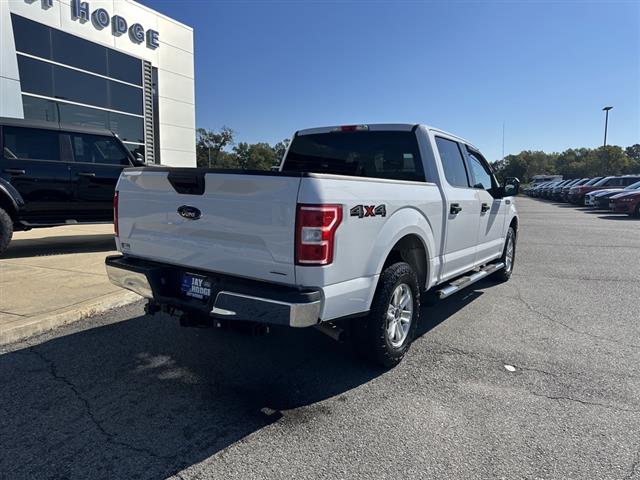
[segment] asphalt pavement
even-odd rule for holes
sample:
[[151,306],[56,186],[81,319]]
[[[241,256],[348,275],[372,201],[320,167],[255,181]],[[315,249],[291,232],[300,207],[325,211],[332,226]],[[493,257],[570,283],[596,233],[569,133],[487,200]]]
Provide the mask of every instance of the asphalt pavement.
[[518,197],[521,221],[515,270],[511,281],[500,285],[487,280],[422,311],[420,334],[401,366],[386,372],[362,365],[346,344],[338,344],[315,330],[277,330],[261,338],[231,331],[180,328],[172,318],[145,316],[139,302],[0,350],[0,478],[17,479],[243,479],[288,478],[640,479],[640,220]]

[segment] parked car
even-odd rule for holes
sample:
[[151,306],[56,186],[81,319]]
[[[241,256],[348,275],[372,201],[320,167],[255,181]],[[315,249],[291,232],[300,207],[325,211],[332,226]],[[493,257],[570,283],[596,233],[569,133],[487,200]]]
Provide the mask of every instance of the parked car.
[[342,328],[336,321],[350,319],[356,346],[374,361],[388,367],[398,364],[407,351],[415,335],[423,292],[433,288],[442,299],[491,274],[503,281],[512,275],[516,248],[518,218],[512,196],[518,193],[518,179],[509,179],[503,187],[497,182],[488,162],[474,146],[458,137],[430,127],[408,124],[388,124],[314,128],[295,133],[278,172],[230,172],[201,169],[143,168],[125,170],[119,180],[115,199],[117,255],[106,258],[107,272],[113,283],[149,298],[147,312],[165,311],[179,316],[185,325],[246,321],[294,327],[315,327],[334,336]]
[[585,184],[591,180],[589,177],[585,178],[579,179],[563,187],[561,193],[561,201],[566,202],[568,202],[568,198],[569,190],[573,187],[579,186]]
[[552,194],[553,189],[563,183],[563,181],[555,181],[548,184],[542,188],[541,192],[541,196],[546,199],[550,199]]
[[588,193],[592,191],[610,187],[618,184],[615,176],[609,176],[607,177],[596,177],[582,185],[573,187],[569,190],[568,197],[569,202],[578,205],[584,205],[584,196]]
[[628,192],[623,192],[613,196],[609,200],[609,206],[610,210],[616,213],[626,213],[640,218],[640,189]]
[[[640,181],[640,176],[626,175],[624,176],[620,176],[615,178],[617,184],[605,189],[595,190],[585,195],[585,199],[584,202],[585,206],[598,207],[598,198],[611,192],[615,193],[639,181]],[[607,201],[604,208],[608,208],[608,203]]]
[[555,181],[551,181],[549,182],[543,182],[534,187],[531,191],[532,195],[532,196],[537,198],[541,196],[544,189],[545,188],[553,183],[555,183]]
[[630,193],[640,189],[640,180],[622,189],[610,190],[602,192],[593,198],[592,202],[592,206],[602,209],[609,209],[609,200],[613,197],[622,193]]
[[553,187],[551,190],[549,198],[555,201],[559,201],[561,197],[561,192],[564,186],[574,183],[577,180],[573,179],[566,179]]
[[114,133],[108,131],[81,127],[63,127],[53,123],[0,118],[0,255],[8,248],[14,231],[76,223],[112,222],[113,218],[112,206],[115,186],[121,172],[125,167],[145,165],[143,161],[134,157]]

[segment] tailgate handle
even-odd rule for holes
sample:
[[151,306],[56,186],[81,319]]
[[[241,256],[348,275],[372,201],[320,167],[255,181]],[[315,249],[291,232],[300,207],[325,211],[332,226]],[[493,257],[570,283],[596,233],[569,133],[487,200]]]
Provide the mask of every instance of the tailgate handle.
[[95,177],[96,175],[96,173],[92,172],[78,172],[77,176],[88,177]]
[[452,203],[450,206],[450,214],[455,215],[456,215],[463,210],[459,203]]

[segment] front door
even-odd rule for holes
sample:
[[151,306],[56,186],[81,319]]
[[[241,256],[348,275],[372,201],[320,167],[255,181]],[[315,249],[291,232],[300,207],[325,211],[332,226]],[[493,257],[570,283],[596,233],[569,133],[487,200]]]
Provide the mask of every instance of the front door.
[[68,214],[71,196],[69,159],[62,154],[60,146],[60,136],[58,130],[38,129],[22,127],[4,126],[2,130],[2,145],[1,174],[20,194],[26,204],[21,212],[21,219],[30,223],[39,224],[63,223],[69,218]]
[[499,187],[492,173],[488,164],[481,154],[475,150],[466,147],[466,152],[473,185],[480,205],[480,216],[475,264],[482,265],[501,256],[505,240],[504,233],[505,233],[504,224],[506,220],[507,203],[512,200],[499,198]]
[[443,169],[445,179],[441,184],[446,197],[445,206],[445,237],[440,281],[457,276],[473,268],[476,255],[476,248],[478,229],[480,218],[480,207],[476,189],[471,188],[470,177],[460,144],[453,139],[438,135],[434,138]]
[[69,133],[68,137],[71,143],[74,159],[71,169],[71,179],[73,187],[72,207],[75,217],[79,221],[97,222],[104,221],[111,221],[113,217],[113,201],[116,184],[123,168],[130,166],[128,151],[113,137],[89,134]]

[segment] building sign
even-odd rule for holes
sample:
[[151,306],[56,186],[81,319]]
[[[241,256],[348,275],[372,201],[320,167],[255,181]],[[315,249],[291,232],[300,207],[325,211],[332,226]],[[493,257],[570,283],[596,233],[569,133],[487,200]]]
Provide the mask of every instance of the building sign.
[[[99,30],[110,28],[111,32],[114,36],[119,36],[127,34],[131,41],[138,44],[145,42],[147,47],[151,49],[155,49],[159,47],[159,32],[155,30],[149,29],[145,31],[144,27],[139,23],[129,24],[124,17],[117,15],[111,16],[107,10],[101,8],[91,11],[89,3],[85,1],[77,0],[70,0],[71,15],[72,19],[84,23],[90,21],[95,28]],[[53,6],[53,0],[41,0],[43,9],[47,9]],[[35,0],[24,0],[28,3],[34,3]]]

